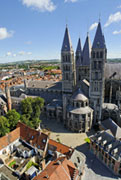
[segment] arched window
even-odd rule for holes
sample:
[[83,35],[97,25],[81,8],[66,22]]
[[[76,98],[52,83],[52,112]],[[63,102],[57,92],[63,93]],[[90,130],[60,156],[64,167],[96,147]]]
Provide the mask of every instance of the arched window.
[[96,53],[96,58],[99,58],[99,52]]
[[100,54],[100,58],[103,58],[103,52],[101,50]]

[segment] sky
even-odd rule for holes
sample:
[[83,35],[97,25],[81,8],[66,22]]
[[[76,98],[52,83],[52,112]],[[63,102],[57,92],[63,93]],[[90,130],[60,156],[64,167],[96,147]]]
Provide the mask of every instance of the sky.
[[78,39],[80,36],[82,45],[83,47],[88,31],[92,44],[96,30],[96,26],[100,19],[106,42],[108,53],[108,58],[121,58],[121,0],[0,0],[0,63],[17,61],[21,60],[52,59],[60,59],[61,48],[63,40],[66,24],[68,25],[74,51],[76,50]]

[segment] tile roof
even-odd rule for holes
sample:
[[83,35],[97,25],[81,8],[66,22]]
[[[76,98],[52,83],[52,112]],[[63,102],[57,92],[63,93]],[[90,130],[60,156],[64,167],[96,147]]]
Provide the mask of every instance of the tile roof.
[[49,139],[49,149],[51,149],[51,148],[56,150],[58,152],[62,153],[62,154],[71,156],[72,152],[73,154],[74,149],[63,144],[57,142],[51,139]]
[[[78,175],[78,171],[75,167],[73,163],[68,160],[64,157],[61,157],[59,158],[54,161],[50,162],[50,163],[45,169],[45,170],[41,172],[38,176],[33,179],[34,180],[41,180],[39,179],[43,180],[47,179],[52,180],[62,180],[66,179],[64,180],[76,179],[76,178]],[[74,177],[75,174],[75,179]]]
[[19,122],[17,126],[18,127],[20,127],[20,137],[21,139],[26,141],[30,143],[32,145],[38,148],[39,146],[41,150],[44,150],[45,146],[47,141],[48,135],[47,135],[43,133],[41,133],[41,132],[31,128],[20,122]]
[[62,47],[61,51],[73,51],[72,44],[70,36],[68,29],[68,27],[66,27],[64,38]]
[[0,150],[7,146],[19,138],[20,138],[20,127],[17,128],[5,136],[1,137],[0,140]]
[[42,151],[43,149],[44,151],[45,147],[48,137],[49,136],[36,130],[31,128],[20,122],[18,122],[17,127],[17,128],[5,136],[1,137],[0,140],[0,150],[7,146],[16,140],[20,138],[21,139],[25,141],[30,143],[32,145],[38,148],[39,147]]

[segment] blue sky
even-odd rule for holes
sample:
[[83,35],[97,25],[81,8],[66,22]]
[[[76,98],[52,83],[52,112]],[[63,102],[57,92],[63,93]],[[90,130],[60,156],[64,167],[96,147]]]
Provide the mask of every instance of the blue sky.
[[101,17],[101,22],[103,31],[105,36],[108,53],[108,58],[121,57],[121,0],[1,0],[0,3],[0,63],[14,61],[29,59],[47,59],[60,58],[60,52],[62,44],[65,28],[66,22],[68,25],[74,50],[76,50],[77,42],[80,35],[81,41],[83,46],[88,31],[89,31],[91,42],[93,42],[94,37],[96,29],[97,22],[99,21],[99,14]]

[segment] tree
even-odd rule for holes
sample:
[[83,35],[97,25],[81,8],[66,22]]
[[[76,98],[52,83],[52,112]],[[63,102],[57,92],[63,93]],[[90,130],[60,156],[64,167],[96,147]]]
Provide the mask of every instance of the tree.
[[10,109],[6,115],[6,119],[7,118],[10,126],[10,130],[13,130],[16,126],[17,124],[20,119],[20,114],[18,112],[17,113],[15,109],[12,109],[11,111]]
[[39,97],[33,98],[30,97],[25,99],[21,102],[22,112],[21,121],[29,126],[33,128],[37,128],[39,126],[40,122],[41,122],[40,117],[41,112],[44,105],[44,99]]
[[21,102],[22,114],[32,114],[33,111],[32,106],[33,98],[30,97],[25,99]]
[[5,133],[9,133],[9,123],[6,117],[2,116],[0,116],[0,137],[4,136],[5,135],[7,134]]

